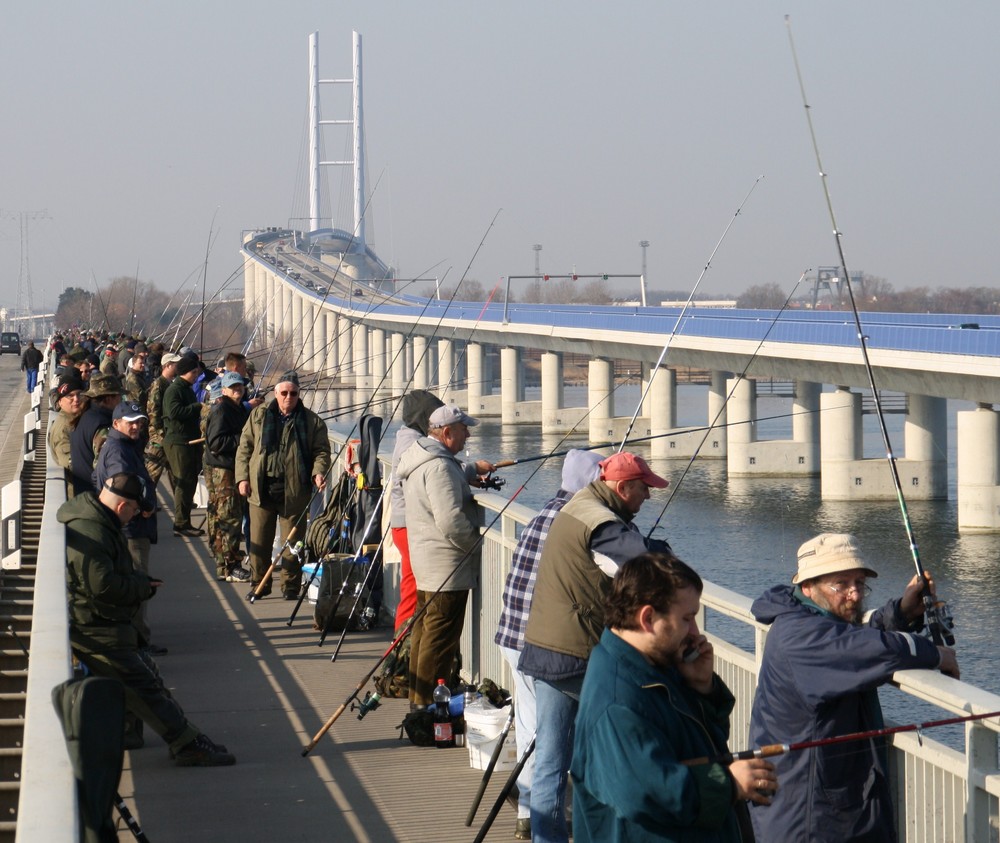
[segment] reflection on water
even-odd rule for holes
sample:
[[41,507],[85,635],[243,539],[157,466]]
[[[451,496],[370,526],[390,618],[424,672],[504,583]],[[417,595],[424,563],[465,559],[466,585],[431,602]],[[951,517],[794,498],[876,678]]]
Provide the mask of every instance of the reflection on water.
[[[654,536],[668,539],[677,554],[709,580],[753,598],[775,583],[788,582],[795,569],[797,547],[810,536],[826,531],[855,533],[879,577],[872,581],[871,607],[899,595],[915,571],[897,502],[824,502],[819,497],[819,479],[764,478],[727,480],[724,461],[697,459],[680,487],[654,491],[636,521],[644,533],[658,521]],[[957,645],[963,680],[1000,694],[1000,680],[993,651],[1000,627],[1000,536],[958,534],[954,481],[954,411],[968,405],[949,401],[950,500],[907,504],[922,563],[935,577],[940,595],[948,601],[955,618]],[[538,425],[501,426],[497,420],[486,420],[472,431],[468,454],[493,460],[522,460],[500,473],[508,482],[502,493],[533,509],[539,507],[559,486],[562,459],[541,457],[588,445],[585,435],[543,435]],[[688,387],[678,390],[678,425],[706,424],[705,388]],[[873,417],[865,416],[865,455],[884,458],[885,451]],[[772,419],[760,424],[760,439],[791,435],[790,419]],[[676,482],[688,461],[652,460],[654,469]],[[789,413],[788,399],[769,398],[759,401],[758,416]],[[628,414],[639,396],[636,387],[624,387],[616,397],[618,415]],[[897,452],[902,446],[902,415],[886,419]],[[338,397],[328,396],[329,405],[356,406],[357,395],[347,390]],[[586,403],[586,389],[566,388],[567,405]],[[356,417],[351,415],[330,423],[339,433],[348,433]],[[391,423],[383,440],[381,453],[389,456],[397,423]],[[901,714],[926,720],[939,714],[914,710]],[[742,647],[750,641],[742,630],[731,634]],[[633,449],[648,457],[648,446],[640,444]],[[730,635],[720,618],[719,631]],[[661,511],[672,493],[670,507]]]

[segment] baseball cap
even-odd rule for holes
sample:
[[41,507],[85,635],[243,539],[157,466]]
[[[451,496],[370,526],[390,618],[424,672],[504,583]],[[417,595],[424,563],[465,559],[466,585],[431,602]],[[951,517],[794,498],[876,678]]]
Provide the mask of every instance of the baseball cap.
[[140,406],[136,403],[123,401],[116,406],[113,412],[113,420],[122,420],[130,422],[136,421],[148,418]]
[[161,368],[165,367],[172,363],[176,363],[180,361],[181,357],[180,355],[173,353],[166,353],[161,356]]
[[226,372],[221,378],[221,388],[225,389],[234,387],[235,386],[245,386],[245,382],[242,376],[235,372]]
[[455,404],[449,404],[437,408],[429,415],[428,425],[429,429],[446,427],[452,424],[458,423],[462,423],[470,427],[480,424],[478,420],[466,414]]
[[665,488],[670,484],[666,479],[654,473],[644,459],[635,454],[628,452],[620,452],[600,461],[601,472],[600,479],[614,481],[641,480],[648,486],[654,488]]
[[797,553],[798,569],[791,582],[795,585],[811,579],[829,574],[853,570],[864,570],[869,577],[875,578],[879,575],[868,566],[862,555],[856,537],[850,534],[836,533],[824,533],[814,537],[801,545]]

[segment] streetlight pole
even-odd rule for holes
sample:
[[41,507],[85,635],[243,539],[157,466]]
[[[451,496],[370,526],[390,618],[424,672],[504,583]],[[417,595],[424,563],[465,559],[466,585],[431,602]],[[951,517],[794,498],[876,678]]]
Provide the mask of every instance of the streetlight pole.
[[644,239],[639,241],[639,245],[642,251],[642,263],[640,283],[640,294],[642,307],[645,307],[647,303],[646,296],[646,276],[647,270],[646,255],[646,251],[649,245],[649,240]]

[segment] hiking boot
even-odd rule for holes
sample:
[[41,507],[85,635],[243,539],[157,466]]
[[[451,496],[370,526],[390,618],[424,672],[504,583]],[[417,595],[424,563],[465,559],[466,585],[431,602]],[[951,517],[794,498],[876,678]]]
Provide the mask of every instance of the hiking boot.
[[284,599],[289,601],[293,601],[297,600],[299,595],[297,590],[283,590],[282,594]]
[[[272,587],[270,583],[267,583],[257,594],[257,598],[262,598],[270,595],[272,591]],[[259,583],[251,581],[251,587],[253,591],[257,591]]]
[[526,817],[518,817],[515,825],[514,840],[531,840],[531,829],[530,818]]
[[241,566],[237,564],[230,567],[225,578],[226,582],[242,583],[246,583],[250,581],[251,577],[250,573]]
[[201,734],[172,755],[176,766],[201,767],[228,766],[235,764],[236,758],[224,748],[226,747],[213,743],[205,734]]
[[205,531],[194,527],[190,525],[183,527],[174,527],[173,534],[176,537],[199,537],[204,535]]

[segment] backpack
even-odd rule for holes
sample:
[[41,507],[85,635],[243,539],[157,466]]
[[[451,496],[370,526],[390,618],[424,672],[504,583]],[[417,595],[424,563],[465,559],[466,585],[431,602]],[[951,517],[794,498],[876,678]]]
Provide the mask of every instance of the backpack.
[[401,740],[404,732],[413,745],[423,747],[435,747],[434,726],[434,714],[427,709],[409,712],[404,718],[399,727]]
[[374,684],[378,692],[382,697],[393,698],[407,698],[409,689],[408,682],[408,676],[411,636],[407,635],[386,659],[379,672],[374,678]]

